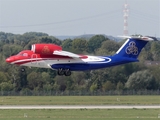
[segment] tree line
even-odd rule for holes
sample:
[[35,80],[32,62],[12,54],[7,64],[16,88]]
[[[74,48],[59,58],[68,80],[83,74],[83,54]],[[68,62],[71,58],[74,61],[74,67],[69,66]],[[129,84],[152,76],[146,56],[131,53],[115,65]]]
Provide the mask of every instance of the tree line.
[[109,39],[103,35],[96,35],[88,39],[83,38],[79,38],[60,40],[53,36],[49,36],[49,35],[45,33],[33,32],[24,33],[23,35],[8,33],[0,32],[0,91],[13,91],[17,92],[34,91],[63,91],[61,92],[68,91],[87,91],[92,92],[99,91],[103,91],[103,92],[111,90],[160,90],[160,77],[159,73],[160,69],[160,64],[152,65],[145,65],[146,61],[156,61],[158,64],[160,60],[160,42],[149,42],[142,51],[139,57],[140,62],[136,63],[130,63],[118,66],[112,67],[96,70],[87,71],[73,72],[71,76],[67,77],[63,76],[58,76],[54,70],[41,68],[30,68],[26,67],[26,71],[21,73],[21,66],[11,65],[5,62],[5,59],[10,56],[16,54],[22,50],[27,49],[31,49],[31,45],[35,43],[53,43],[62,46],[63,50],[68,51],[79,54],[98,55],[96,56],[105,55],[113,55],[119,48],[123,44],[125,40],[118,42]]

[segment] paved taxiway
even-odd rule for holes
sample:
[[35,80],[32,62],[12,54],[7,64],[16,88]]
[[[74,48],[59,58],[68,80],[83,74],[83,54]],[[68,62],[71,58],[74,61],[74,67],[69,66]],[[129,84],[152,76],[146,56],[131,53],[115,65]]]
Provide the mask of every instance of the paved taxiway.
[[160,109],[160,105],[2,105],[1,104],[0,109]]

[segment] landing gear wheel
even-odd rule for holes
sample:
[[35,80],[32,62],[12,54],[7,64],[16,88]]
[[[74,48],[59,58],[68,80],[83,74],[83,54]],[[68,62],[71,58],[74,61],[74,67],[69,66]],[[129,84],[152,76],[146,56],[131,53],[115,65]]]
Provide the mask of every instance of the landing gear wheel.
[[21,72],[25,72],[25,68],[21,68]]
[[64,69],[60,68],[59,70],[58,68],[57,74],[61,76],[63,75],[68,76],[72,75],[71,74],[71,73],[70,69]]
[[64,74],[66,75],[64,76],[70,76],[71,75],[71,71],[68,69],[66,69]]
[[62,69],[58,69],[57,74],[61,76],[64,75],[65,71]]

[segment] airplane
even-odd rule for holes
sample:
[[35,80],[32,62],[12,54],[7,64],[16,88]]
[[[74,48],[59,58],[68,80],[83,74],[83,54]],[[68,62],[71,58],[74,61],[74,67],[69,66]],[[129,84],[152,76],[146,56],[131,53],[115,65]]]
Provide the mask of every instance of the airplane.
[[14,64],[21,66],[37,67],[42,68],[49,68],[55,70],[57,70],[57,74],[63,76],[61,75],[69,76],[71,75],[71,71],[81,71],[99,69],[114,66],[128,63],[133,62],[139,62],[138,57],[143,47],[150,41],[156,41],[158,40],[154,37],[146,36],[121,36],[128,39],[126,41],[113,56],[99,56],[81,55],[62,50],[62,47],[55,44],[46,44],[44,43],[34,44],[31,46],[31,50],[24,50],[18,53],[17,55],[11,56],[5,60],[7,63]]

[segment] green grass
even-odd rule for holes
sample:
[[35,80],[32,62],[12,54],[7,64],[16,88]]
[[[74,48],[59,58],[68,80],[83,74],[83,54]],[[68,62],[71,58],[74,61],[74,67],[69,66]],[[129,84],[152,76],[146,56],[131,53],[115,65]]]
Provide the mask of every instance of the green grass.
[[59,120],[98,120],[138,120],[136,119],[145,120],[159,120],[158,115],[159,113],[160,115],[160,109],[121,109],[123,110],[117,109],[112,109],[104,110],[98,109],[90,110],[86,109],[74,110],[53,110],[49,109],[47,110],[43,109],[41,110],[0,110],[0,119],[5,120],[24,120],[28,119],[33,120],[54,120],[52,119]]
[[156,95],[158,96],[1,96],[0,99],[0,105],[155,105],[160,104],[160,96]]
[[[72,110],[68,109],[69,110],[63,109],[47,109],[35,110],[31,109],[31,110],[20,109],[18,110],[0,110],[0,119],[5,120],[24,120],[28,119],[33,120],[138,120],[136,119],[145,120],[160,120],[160,118],[158,118],[158,114],[160,114],[160,109],[77,109]],[[160,96],[1,96],[0,99],[0,104],[3,105],[156,105],[160,105]]]

